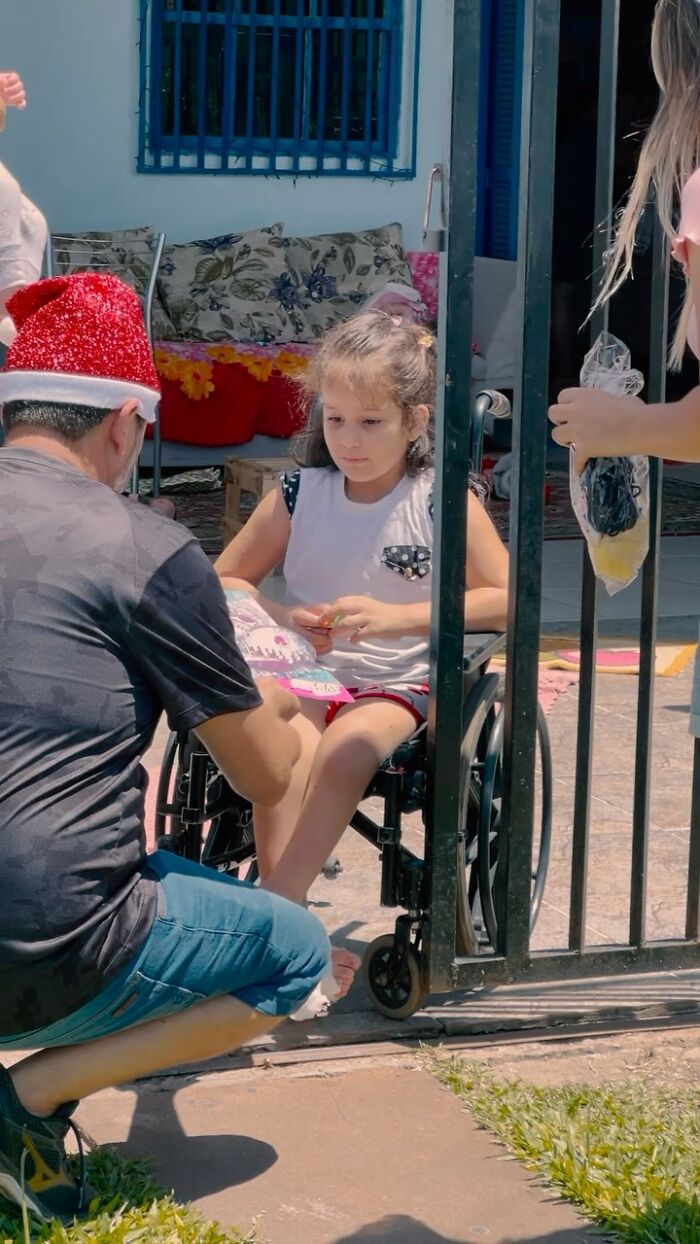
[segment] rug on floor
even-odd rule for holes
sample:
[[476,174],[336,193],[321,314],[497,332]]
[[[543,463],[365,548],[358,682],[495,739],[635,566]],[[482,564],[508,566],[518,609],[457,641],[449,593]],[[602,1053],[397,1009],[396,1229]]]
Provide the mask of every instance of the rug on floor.
[[[662,536],[700,534],[700,485],[685,480],[665,479],[663,489],[662,514]],[[571,504],[568,472],[554,470],[547,473],[548,500],[544,508],[544,540],[563,539],[581,539],[581,532]],[[492,496],[488,503],[489,512],[501,537],[507,540],[509,532],[510,502]]]
[[[540,641],[539,664],[542,678],[542,671],[569,672],[577,678],[580,671],[580,649],[573,644],[571,637],[543,636]],[[640,670],[640,647],[630,644],[596,649],[596,673],[601,674],[617,674],[638,675]],[[683,671],[694,657],[697,649],[697,643],[683,645],[657,644],[655,655],[655,673],[657,677],[674,677]],[[505,656],[500,654],[493,659],[494,665],[505,666]]]
[[[619,674],[638,675],[640,671],[640,649],[637,645],[617,648],[598,648],[596,654],[596,673],[601,674]],[[655,673],[657,677],[674,677],[686,669],[696,652],[697,644],[678,645],[658,644],[655,653]],[[559,645],[544,640],[539,659],[542,666],[554,671],[580,672],[580,650],[564,643]]]
[[220,553],[223,547],[222,528],[224,516],[225,496],[225,489],[221,487],[213,491],[178,494],[173,498],[176,502],[178,521],[188,528],[199,541],[207,554],[216,555]]
[[[221,487],[207,492],[197,491],[179,493],[176,497],[179,520],[192,531],[208,554],[218,554],[223,548],[222,534],[225,500],[225,489]],[[662,514],[662,534],[666,536],[700,534],[700,485],[681,480],[667,479],[664,483]],[[549,500],[544,509],[545,540],[581,538],[581,532],[571,506],[568,477],[564,471],[548,472]],[[509,533],[510,503],[492,496],[488,503],[488,509],[501,536],[507,539]]]

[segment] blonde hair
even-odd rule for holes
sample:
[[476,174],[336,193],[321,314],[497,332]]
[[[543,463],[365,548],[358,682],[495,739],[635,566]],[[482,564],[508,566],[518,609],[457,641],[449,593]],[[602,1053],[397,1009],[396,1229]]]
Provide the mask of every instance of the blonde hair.
[[436,387],[436,351],[434,338],[428,330],[404,318],[379,311],[370,311],[358,315],[332,329],[322,340],[319,348],[301,382],[309,405],[306,425],[297,439],[295,454],[301,466],[334,466],[325,443],[322,416],[317,400],[325,383],[334,377],[359,394],[384,395],[399,406],[407,424],[417,406],[426,406],[429,412],[428,427],[407,447],[406,472],[413,476],[433,465],[433,446],[434,411]]
[[[684,185],[700,164],[700,0],[657,0],[652,31],[652,64],[660,90],[660,102],[641,149],[637,171],[624,208],[619,218],[612,250],[607,258],[604,279],[594,307],[599,307],[617,292],[631,272],[638,226],[653,187],[657,213],[668,239],[674,238],[673,215]],[[677,325],[669,360],[671,367],[678,369],[683,361],[693,296],[688,284],[685,302]]]

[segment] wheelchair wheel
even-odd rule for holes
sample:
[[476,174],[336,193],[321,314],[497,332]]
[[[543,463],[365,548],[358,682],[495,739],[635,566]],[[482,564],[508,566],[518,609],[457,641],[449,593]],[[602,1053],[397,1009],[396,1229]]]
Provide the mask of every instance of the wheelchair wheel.
[[[466,728],[462,746],[462,794],[460,823],[463,829],[458,849],[458,887],[457,950],[459,954],[476,954],[485,940],[495,949],[497,926],[494,892],[499,859],[499,841],[502,827],[503,757],[504,683],[497,675],[486,675],[475,688],[465,707]],[[540,909],[549,862],[552,820],[552,775],[551,750],[546,720],[538,705],[536,775],[536,819],[533,852],[530,928],[534,928]]]
[[201,852],[204,817],[204,794],[202,790],[202,816],[200,821],[185,820],[181,814],[191,801],[189,788],[191,763],[194,755],[201,748],[194,735],[189,734],[185,737],[174,732],[169,735],[166,744],[157,787],[155,823],[156,847],[199,861]]
[[404,1019],[415,1013],[424,1003],[428,995],[424,982],[421,961],[418,952],[411,943],[407,946],[403,964],[399,959],[395,934],[387,934],[377,938],[369,945],[363,960],[363,973],[366,990],[375,1008],[389,1018]]
[[[252,881],[256,879],[251,805],[230,787],[208,758],[196,774],[197,792],[190,791],[192,757],[203,751],[195,736],[189,734],[185,741],[171,733],[166,745],[157,791],[156,823],[157,845],[201,862],[208,867],[238,877],[242,865],[250,862],[245,879]],[[195,802],[195,821],[184,820],[180,812]]]

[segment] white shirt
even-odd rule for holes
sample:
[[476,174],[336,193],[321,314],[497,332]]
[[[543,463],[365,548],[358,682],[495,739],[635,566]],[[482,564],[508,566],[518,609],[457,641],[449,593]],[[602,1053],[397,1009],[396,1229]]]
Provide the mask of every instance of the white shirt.
[[[299,485],[294,502],[295,476],[283,477],[283,492],[291,513],[291,534],[284,565],[288,604],[329,604],[341,596],[364,595],[389,604],[411,604],[431,599],[433,529],[431,503],[433,472],[428,470],[415,477],[404,476],[391,493],[376,503],[364,504],[347,499],[344,475],[330,468],[304,468],[298,473]],[[347,637],[338,638],[331,653],[323,657],[322,664],[334,672],[346,687],[359,689],[379,683],[400,686],[427,683],[429,674],[428,637],[409,636],[390,640],[370,639],[352,645]]]
[[0,163],[0,343],[10,345],[17,331],[6,309],[6,302],[13,292],[40,279],[48,233],[47,224],[41,212],[22,192],[18,183],[6,167]]

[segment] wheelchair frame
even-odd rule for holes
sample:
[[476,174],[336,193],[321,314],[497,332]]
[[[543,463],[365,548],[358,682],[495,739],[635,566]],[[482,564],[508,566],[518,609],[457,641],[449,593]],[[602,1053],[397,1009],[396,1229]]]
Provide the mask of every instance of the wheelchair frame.
[[[379,851],[381,863],[380,904],[405,910],[395,921],[394,931],[374,940],[367,949],[363,966],[365,983],[372,1002],[380,1012],[395,1019],[406,1018],[422,1006],[427,996],[421,949],[429,908],[423,860],[405,847],[402,838],[402,815],[418,811],[424,815],[428,784],[424,726],[381,766],[363,797],[380,796],[384,806],[380,825],[358,807],[349,825]],[[503,745],[502,683],[498,675],[487,671],[490,659],[504,644],[502,635],[467,636],[464,666],[464,719],[460,816],[456,861],[458,888],[456,943],[458,955],[491,954],[496,947],[497,921],[494,891],[498,881],[501,769]],[[248,861],[248,881],[257,877],[251,805],[230,788],[194,735],[171,735],[166,748],[157,792],[156,829],[158,848],[171,850],[237,876]],[[550,746],[545,717],[539,710],[538,739],[542,779],[539,847],[533,869],[531,897],[531,928],[535,924],[541,904],[549,860],[552,818],[552,775]]]

